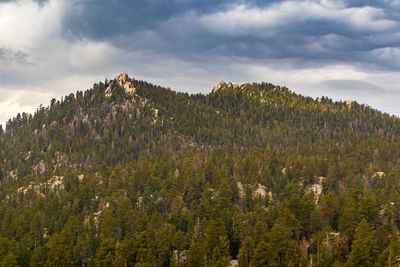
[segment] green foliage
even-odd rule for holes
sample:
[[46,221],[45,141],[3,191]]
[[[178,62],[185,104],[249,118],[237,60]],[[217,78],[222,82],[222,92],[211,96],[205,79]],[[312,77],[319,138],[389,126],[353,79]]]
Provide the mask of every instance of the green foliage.
[[375,233],[370,226],[364,217],[358,225],[355,231],[355,238],[352,244],[351,248],[351,252],[348,257],[349,258],[348,263],[349,266],[374,266],[374,262],[376,261],[378,254],[377,239],[376,241]]
[[103,267],[109,266],[113,266],[116,254],[116,248],[115,243],[112,239],[104,238],[99,248],[96,253],[96,256],[94,260],[96,266],[105,266]]
[[11,252],[5,256],[2,261],[1,264],[2,267],[19,267],[20,265],[18,264],[16,256]]
[[[67,96],[59,101],[53,99],[49,107],[39,107],[34,115],[20,114],[8,122],[5,130],[0,129],[0,265],[8,266],[229,266],[231,260],[237,260],[241,266],[307,266],[312,259],[313,266],[377,266],[394,265],[400,253],[400,240],[397,233],[400,226],[400,134],[400,120],[362,105],[334,102],[324,97],[318,100],[298,95],[285,88],[266,83],[238,85],[222,84],[220,89],[207,95],[179,93],[141,81],[131,80],[135,93],[126,93],[123,87],[114,81],[95,84],[92,89]],[[113,92],[106,97],[106,89]]]

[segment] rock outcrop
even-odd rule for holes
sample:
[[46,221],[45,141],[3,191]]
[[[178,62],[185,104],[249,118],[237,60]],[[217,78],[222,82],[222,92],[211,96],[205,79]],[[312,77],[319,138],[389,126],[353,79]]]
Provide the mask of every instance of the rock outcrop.
[[226,89],[231,88],[229,89],[235,88],[239,88],[241,89],[245,87],[247,85],[244,83],[243,82],[238,85],[232,82],[229,82],[221,81],[212,89],[212,93],[215,93],[223,89]]
[[23,193],[24,195],[31,191],[35,194],[44,198],[45,196],[44,192],[47,190],[54,191],[60,191],[64,190],[64,177],[62,176],[54,176],[46,182],[42,183],[39,183],[31,182],[26,186],[18,188],[17,191],[19,193]]
[[308,193],[312,194],[314,198],[315,204],[317,204],[322,193],[323,187],[323,180],[326,178],[321,176],[322,177],[318,177],[318,181],[315,183],[310,185],[305,188],[305,192]]
[[348,106],[350,106],[356,101],[352,100],[345,100],[345,104]]
[[119,86],[125,90],[125,93],[130,94],[134,94],[136,90],[136,89],[133,85],[132,80],[126,73],[122,73],[114,78],[113,82],[106,88],[105,93],[106,97],[110,97],[112,95],[113,83],[117,83]]
[[244,198],[246,195],[246,193],[245,186],[249,186],[251,188],[252,194],[252,198],[254,199],[259,197],[263,198],[268,197],[269,201],[270,200],[274,199],[271,191],[268,191],[267,187],[259,183],[256,184],[258,185],[252,186],[246,183],[245,185],[240,182],[237,182],[238,192],[239,190],[239,196],[240,198]]

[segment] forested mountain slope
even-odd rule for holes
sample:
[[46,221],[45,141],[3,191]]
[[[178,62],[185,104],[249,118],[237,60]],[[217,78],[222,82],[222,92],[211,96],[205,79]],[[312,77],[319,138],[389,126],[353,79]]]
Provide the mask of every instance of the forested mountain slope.
[[266,83],[233,84],[221,82],[208,95],[180,93],[121,75],[112,80],[98,83],[87,91],[69,95],[58,101],[53,99],[48,107],[39,107],[35,114],[21,114],[8,122],[4,131],[0,131],[0,261],[6,266],[227,266],[232,263],[242,266],[336,266],[391,266],[400,254],[400,119],[354,102],[334,102],[325,97],[316,100],[296,94],[285,88]]

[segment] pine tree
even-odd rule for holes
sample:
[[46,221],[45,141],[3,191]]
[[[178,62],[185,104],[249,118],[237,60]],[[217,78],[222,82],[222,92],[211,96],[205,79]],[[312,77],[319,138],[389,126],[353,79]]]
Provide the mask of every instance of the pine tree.
[[347,266],[374,266],[374,262],[377,260],[378,252],[377,242],[375,236],[375,234],[371,227],[368,223],[366,219],[362,219],[358,225],[355,231],[354,240],[351,247],[351,251],[348,257]]

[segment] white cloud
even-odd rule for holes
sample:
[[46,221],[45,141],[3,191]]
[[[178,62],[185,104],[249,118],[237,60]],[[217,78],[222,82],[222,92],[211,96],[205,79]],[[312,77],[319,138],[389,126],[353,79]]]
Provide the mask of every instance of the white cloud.
[[0,3],[0,47],[5,47],[17,50],[28,50],[34,47],[41,45],[50,40],[58,35],[61,29],[61,19],[66,8],[68,2],[63,0],[50,0],[41,5],[37,2],[30,0],[20,0],[14,1]]
[[368,6],[347,8],[339,1],[330,1],[326,0],[321,2],[315,1],[285,1],[263,8],[246,5],[243,4],[234,6],[227,10],[205,15],[200,18],[201,23],[206,26],[209,30],[225,34],[236,35],[247,34],[250,29],[255,30],[257,34],[269,35],[272,32],[279,31],[279,27],[285,26],[289,23],[304,22],[312,20],[317,20],[321,22],[328,21],[347,25],[348,27],[370,31],[384,31],[398,27],[399,23],[385,18],[385,14],[383,10],[378,8]]

